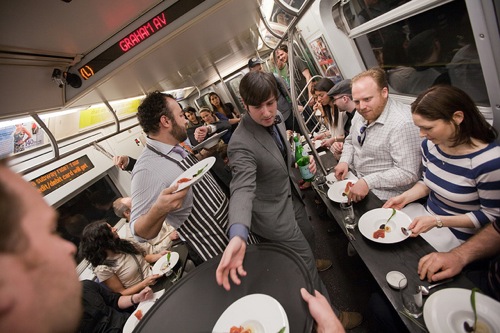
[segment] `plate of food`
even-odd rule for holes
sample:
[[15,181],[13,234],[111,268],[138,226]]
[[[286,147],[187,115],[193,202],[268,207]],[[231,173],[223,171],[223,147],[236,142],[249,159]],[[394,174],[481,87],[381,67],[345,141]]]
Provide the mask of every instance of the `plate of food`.
[[170,186],[178,182],[178,189],[174,193],[182,190],[187,187],[197,183],[210,169],[214,165],[216,158],[212,156],[205,158],[192,166],[187,170],[180,175],[174,180]]
[[211,148],[215,146],[219,141],[222,136],[228,131],[226,130],[225,130],[218,133],[216,133],[206,139],[197,145],[192,148],[192,150],[197,151],[198,151],[204,148]]
[[164,294],[165,290],[161,290],[154,293],[152,299],[145,301],[140,303],[137,308],[130,316],[125,324],[123,328],[123,333],[132,333],[135,328],[143,317],[150,309],[160,297]]
[[[469,326],[473,326],[474,320],[474,315],[471,303],[471,290],[459,288],[447,288],[434,292],[425,302],[423,311],[425,324],[430,333],[447,332],[467,332],[465,329],[465,321]],[[500,303],[494,299],[477,292],[475,294],[475,303],[477,315],[477,320],[475,332],[483,332],[488,333],[499,332],[500,326]]]
[[344,203],[348,201],[348,194],[350,190],[350,188],[357,182],[354,180],[344,179],[346,180],[337,181],[333,183],[329,189],[327,194],[330,200],[340,203]]
[[410,233],[408,232],[404,233],[402,227],[407,230],[412,221],[410,217],[402,211],[394,210],[394,216],[393,213],[393,209],[389,208],[378,208],[369,211],[362,215],[359,220],[358,225],[359,230],[364,237],[375,242],[388,244],[393,243],[397,243],[402,241],[409,237]]
[[234,302],[225,310],[216,323],[211,332],[254,333],[289,333],[290,330],[286,312],[278,301],[272,297],[264,294],[252,294],[243,297]]
[[156,262],[152,268],[153,275],[154,274],[158,274],[162,275],[166,274],[173,269],[173,268],[177,263],[179,259],[179,254],[176,252],[169,252],[163,256],[158,260]]

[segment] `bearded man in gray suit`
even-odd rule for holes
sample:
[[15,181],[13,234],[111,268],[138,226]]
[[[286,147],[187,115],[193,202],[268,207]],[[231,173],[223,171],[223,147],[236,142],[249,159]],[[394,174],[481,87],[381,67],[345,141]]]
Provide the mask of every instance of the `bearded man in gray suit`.
[[[228,230],[230,241],[224,252],[216,273],[217,283],[226,289],[230,289],[229,275],[234,284],[241,284],[240,277],[247,274],[243,267],[247,238],[250,230],[266,241],[283,245],[294,251],[303,259],[311,274],[315,288],[328,297],[328,292],[319,277],[310,243],[305,238],[315,237],[306,212],[304,203],[300,197],[299,192],[290,177],[292,161],[291,150],[286,138],[285,127],[277,108],[277,90],[276,81],[272,74],[257,71],[246,74],[241,81],[239,90],[247,111],[233,135],[228,148],[229,163],[232,171],[231,191],[229,211],[229,226]],[[336,311],[342,321],[352,321],[351,315],[360,316],[352,313],[340,313]],[[312,173],[316,173],[316,165],[311,158],[310,169]]]

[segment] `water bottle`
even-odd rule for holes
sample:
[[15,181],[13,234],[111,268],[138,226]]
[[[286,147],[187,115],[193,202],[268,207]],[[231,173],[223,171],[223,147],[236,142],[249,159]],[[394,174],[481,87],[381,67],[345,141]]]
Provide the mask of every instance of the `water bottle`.
[[308,182],[312,182],[314,179],[314,174],[311,173],[309,169],[310,159],[308,154],[303,150],[303,146],[299,143],[298,137],[294,137],[295,147],[295,159],[297,164],[300,171],[300,173],[304,181]]

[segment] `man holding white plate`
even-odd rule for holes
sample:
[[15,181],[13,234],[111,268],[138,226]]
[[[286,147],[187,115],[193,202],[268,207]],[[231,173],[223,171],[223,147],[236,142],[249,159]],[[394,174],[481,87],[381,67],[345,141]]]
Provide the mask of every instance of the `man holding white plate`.
[[[142,241],[156,237],[165,221],[178,231],[181,238],[186,241],[191,250],[191,258],[200,263],[222,253],[228,241],[225,231],[227,224],[228,200],[214,178],[208,171],[209,167],[200,166],[201,174],[198,169],[185,176],[192,185],[176,193],[178,184],[173,184],[182,174],[199,162],[194,155],[187,153],[179,144],[187,138],[186,125],[187,121],[181,108],[175,99],[170,95],[154,91],[146,97],[138,108],[137,116],[140,124],[147,136],[146,145],[133,169],[131,186],[132,208],[130,227],[135,238]],[[192,180],[198,176],[196,183]]]

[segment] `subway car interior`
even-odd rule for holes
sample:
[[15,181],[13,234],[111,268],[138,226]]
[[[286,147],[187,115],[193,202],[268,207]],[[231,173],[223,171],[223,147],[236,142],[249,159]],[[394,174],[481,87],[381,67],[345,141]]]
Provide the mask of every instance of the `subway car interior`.
[[[261,58],[264,71],[280,74],[273,53],[280,45],[288,45],[288,51],[306,63],[313,83],[327,77],[336,84],[372,67],[381,67],[387,75],[390,97],[409,106],[420,93],[440,79],[465,91],[473,100],[487,121],[500,132],[500,2],[496,0],[169,0],[55,0],[51,1],[17,0],[0,3],[0,99],[0,157],[7,158],[9,167],[37,188],[47,203],[58,211],[58,233],[78,246],[83,228],[91,221],[105,219],[124,236],[126,220],[113,214],[112,202],[117,198],[131,196],[131,173],[116,168],[112,156],[126,155],[137,159],[145,147],[146,136],[136,118],[137,108],[148,92],[158,91],[172,94],[182,107],[210,107],[209,93],[216,92],[223,101],[231,103],[244,116],[246,110],[239,93],[239,83],[247,72],[249,58]],[[366,312],[370,295],[380,288],[361,258],[346,254],[349,241],[313,190],[303,192],[316,235],[317,255],[332,260],[333,268],[320,273],[330,294],[342,310]],[[300,132],[313,132],[318,128],[309,126],[316,116],[299,112],[299,106],[309,103],[307,89],[296,85],[291,74],[290,95]],[[77,255],[77,272],[81,279],[95,279],[91,264]],[[311,153],[318,161],[318,172],[327,176],[332,169],[321,162],[323,155],[311,147]],[[364,322],[352,332],[385,331]],[[305,135],[306,143],[313,147],[310,137]]]

